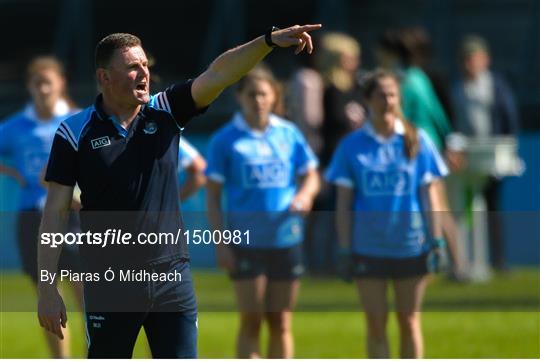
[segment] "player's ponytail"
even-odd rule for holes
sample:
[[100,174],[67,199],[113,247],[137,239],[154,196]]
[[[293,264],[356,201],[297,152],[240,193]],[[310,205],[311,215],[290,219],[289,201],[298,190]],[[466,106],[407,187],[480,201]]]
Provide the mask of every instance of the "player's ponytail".
[[402,116],[401,119],[403,123],[404,129],[404,148],[406,156],[410,160],[415,158],[419,150],[419,142],[418,131],[414,125],[413,125],[407,120]]
[[[419,149],[419,138],[417,129],[405,118],[400,107],[397,114],[400,118],[403,124],[404,130],[404,151],[408,159],[410,160],[416,157]],[[377,69],[366,77],[362,82],[363,84],[364,95],[366,99],[370,98],[375,90],[379,85],[379,80],[386,78],[392,78],[398,86],[399,91],[399,81],[396,75],[392,72],[382,69]]]

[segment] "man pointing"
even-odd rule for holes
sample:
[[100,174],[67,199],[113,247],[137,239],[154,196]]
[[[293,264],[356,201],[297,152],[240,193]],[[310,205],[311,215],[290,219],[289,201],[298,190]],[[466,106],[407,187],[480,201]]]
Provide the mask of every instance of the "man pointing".
[[[40,233],[65,232],[74,187],[77,183],[81,190],[81,221],[84,231],[98,232],[116,228],[131,232],[176,233],[182,226],[178,201],[177,167],[178,161],[178,144],[181,131],[191,118],[203,112],[223,90],[237,81],[276,47],[296,47],[295,53],[314,50],[309,32],[322,27],[318,24],[291,27],[280,30],[272,27],[266,34],[222,54],[199,76],[182,84],[175,84],[154,95],[149,95],[150,76],[147,57],[138,37],[128,34],[118,33],[107,36],[97,44],[95,56],[96,75],[101,91],[93,105],[61,123],[56,133],[45,178],[50,183]],[[127,286],[118,281],[85,284],[85,307],[89,358],[131,358],[134,344],[141,327],[145,328],[153,357],[164,358],[196,358],[197,310],[190,273],[186,243],[145,245],[135,244],[103,247],[81,246],[81,259],[88,272],[95,272],[136,269],[162,273],[181,272],[182,282],[140,282]],[[65,306],[55,284],[39,283],[38,315],[41,326],[61,338],[67,319]],[[40,243],[38,261],[40,270],[56,273],[61,246],[55,249]]]

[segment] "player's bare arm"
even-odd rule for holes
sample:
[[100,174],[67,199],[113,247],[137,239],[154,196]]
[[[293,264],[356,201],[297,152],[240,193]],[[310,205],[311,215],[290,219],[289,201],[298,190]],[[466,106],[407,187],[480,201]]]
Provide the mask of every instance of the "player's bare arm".
[[199,188],[203,187],[206,183],[206,176],[204,175],[204,171],[206,168],[206,162],[203,157],[198,156],[193,159],[192,164],[186,168],[186,178],[180,189],[180,199],[184,200],[188,198],[196,192]]
[[[211,227],[215,230],[221,230],[223,226],[223,216],[221,206],[222,184],[211,179],[209,179],[206,186],[207,196],[206,198],[207,202],[208,216]],[[220,244],[216,246],[216,256],[219,267],[232,272],[234,268],[234,257],[230,249],[226,245]]]
[[300,188],[293,199],[291,203],[290,210],[294,211],[305,212],[309,212],[312,208],[315,196],[319,193],[321,183],[319,174],[317,170],[313,168],[314,169],[309,169],[303,177]]

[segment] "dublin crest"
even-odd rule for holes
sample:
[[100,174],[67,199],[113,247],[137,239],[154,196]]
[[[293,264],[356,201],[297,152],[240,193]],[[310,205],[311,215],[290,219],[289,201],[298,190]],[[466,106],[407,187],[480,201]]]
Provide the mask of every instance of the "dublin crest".
[[156,133],[157,129],[157,125],[155,122],[151,121],[145,124],[145,128],[143,130],[145,134],[152,134]]

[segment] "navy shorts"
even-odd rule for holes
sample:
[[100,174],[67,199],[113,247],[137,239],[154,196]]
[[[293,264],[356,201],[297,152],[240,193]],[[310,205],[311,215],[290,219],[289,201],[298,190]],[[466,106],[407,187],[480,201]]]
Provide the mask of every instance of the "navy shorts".
[[[42,213],[38,209],[21,211],[18,215],[17,220],[17,236],[19,255],[21,260],[23,272],[30,276],[32,281],[36,284],[39,278],[38,273],[37,256],[39,229]],[[70,270],[74,272],[81,272],[82,268],[79,259],[78,246],[74,245],[64,245],[59,259],[58,270]],[[80,232],[80,224],[77,213],[71,212],[69,220],[68,232]]]
[[288,248],[266,249],[255,249],[244,247],[231,247],[235,258],[235,271],[229,274],[233,280],[251,279],[264,274],[269,280],[278,281],[283,281],[294,280],[300,277],[304,272],[302,249],[301,243]]
[[164,281],[116,282],[85,282],[85,295],[86,323],[88,351],[88,358],[131,358],[134,346],[141,327],[144,327],[153,358],[197,358],[197,307],[190,270],[189,261],[181,259],[146,267],[142,270],[152,273],[181,273],[181,281]]
[[353,266],[352,267],[352,274],[354,278],[384,278],[395,279],[406,278],[424,275],[428,273],[427,262],[427,252],[418,256],[405,258],[395,258],[377,257],[355,254],[352,255]]

